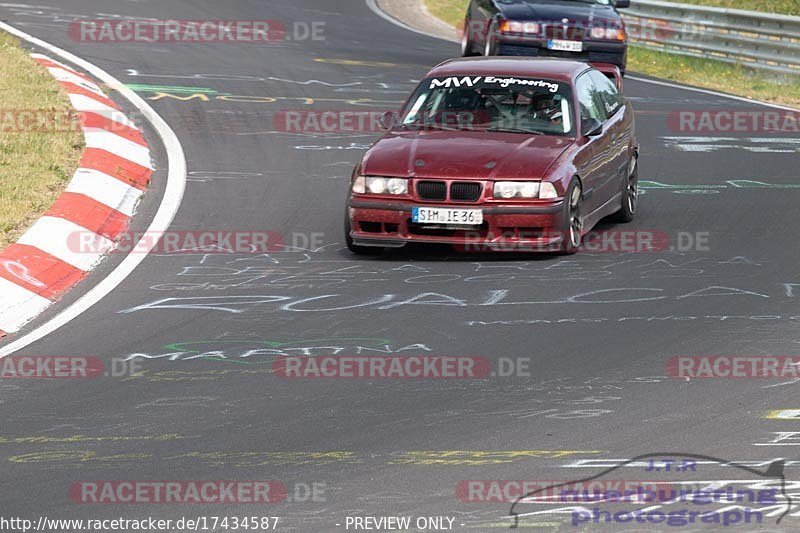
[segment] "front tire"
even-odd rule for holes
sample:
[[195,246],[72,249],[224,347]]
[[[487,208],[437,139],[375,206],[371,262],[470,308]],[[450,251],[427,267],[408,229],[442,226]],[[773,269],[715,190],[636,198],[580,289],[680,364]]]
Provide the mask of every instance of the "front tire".
[[563,231],[563,235],[560,250],[563,255],[571,255],[577,252],[580,248],[583,235],[583,222],[581,216],[582,192],[582,188],[578,179],[574,178],[571,182],[564,200],[564,207],[562,213],[563,221],[562,225]]
[[497,55],[497,44],[496,37],[497,33],[496,24],[492,24],[489,29],[485,37],[484,56],[488,57]]
[[622,194],[620,210],[616,213],[615,218],[616,222],[626,223],[631,222],[635,217],[638,205],[638,198],[639,194],[638,183],[638,158],[635,154],[630,161],[626,179],[624,180]]
[[468,17],[465,21],[464,29],[461,42],[461,53],[462,57],[470,57],[480,55],[474,51],[474,42],[472,38],[473,29],[472,23]]

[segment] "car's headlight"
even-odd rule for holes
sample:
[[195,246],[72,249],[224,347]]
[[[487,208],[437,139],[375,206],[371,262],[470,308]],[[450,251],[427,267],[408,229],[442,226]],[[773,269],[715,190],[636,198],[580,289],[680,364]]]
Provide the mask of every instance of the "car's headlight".
[[512,33],[535,34],[540,33],[541,29],[540,25],[535,22],[527,22],[511,21],[505,20],[500,23],[499,28],[500,32],[505,33]]
[[596,26],[592,27],[590,35],[591,35],[592,39],[603,40],[608,40],[625,41],[626,37],[626,34],[624,29],[617,27]]
[[352,192],[360,194],[364,194],[366,192],[365,177],[363,176],[357,176],[354,180],[352,186]]
[[540,186],[539,195],[539,199],[553,199],[558,198],[558,194],[553,183],[547,182],[542,182]]
[[404,178],[376,177],[369,176],[357,176],[353,183],[352,189],[354,193],[363,194],[373,194],[405,195],[408,191],[408,180]]
[[549,182],[534,182],[526,181],[516,182],[507,181],[503,182],[495,182],[493,194],[495,198],[504,199],[516,199],[514,198],[529,199],[537,198],[544,199],[554,199],[558,197],[556,190],[553,184]]
[[538,197],[540,186],[540,182],[495,182],[494,187],[494,197],[503,199],[524,198],[534,198]]

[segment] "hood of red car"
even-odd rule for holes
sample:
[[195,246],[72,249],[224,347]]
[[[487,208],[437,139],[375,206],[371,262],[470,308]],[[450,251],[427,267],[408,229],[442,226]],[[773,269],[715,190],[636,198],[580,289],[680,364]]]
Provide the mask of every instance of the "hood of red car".
[[575,140],[569,137],[490,132],[415,131],[388,134],[380,140],[367,152],[362,163],[362,174],[384,176],[432,178],[484,179],[519,179],[544,178],[547,170]]

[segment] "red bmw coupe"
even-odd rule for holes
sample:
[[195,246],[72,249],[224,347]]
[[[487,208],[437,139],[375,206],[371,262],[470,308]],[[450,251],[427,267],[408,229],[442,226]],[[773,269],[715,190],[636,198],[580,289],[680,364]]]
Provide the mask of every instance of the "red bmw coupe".
[[463,250],[558,251],[569,254],[577,251],[585,234],[602,218],[612,215],[620,222],[632,221],[637,208],[639,149],[635,133],[634,110],[608,75],[618,75],[617,67],[558,60],[519,58],[470,58],[445,61],[428,73],[393,121],[385,117],[389,131],[368,150],[352,175],[345,219],[347,247],[355,253],[373,252],[386,247],[401,247],[410,242],[452,244]]

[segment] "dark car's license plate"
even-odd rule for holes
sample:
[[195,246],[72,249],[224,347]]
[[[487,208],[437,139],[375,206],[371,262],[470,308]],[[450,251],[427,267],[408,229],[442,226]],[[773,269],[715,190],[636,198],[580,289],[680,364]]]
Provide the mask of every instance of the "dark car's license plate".
[[576,52],[583,52],[583,43],[580,41],[558,40],[554,39],[552,40],[548,40],[547,44],[547,48],[551,50],[559,51]]

